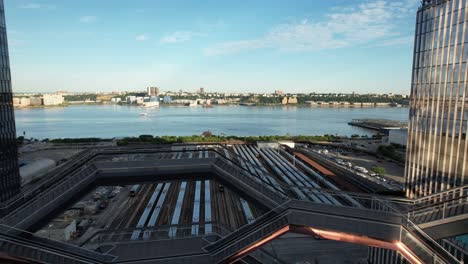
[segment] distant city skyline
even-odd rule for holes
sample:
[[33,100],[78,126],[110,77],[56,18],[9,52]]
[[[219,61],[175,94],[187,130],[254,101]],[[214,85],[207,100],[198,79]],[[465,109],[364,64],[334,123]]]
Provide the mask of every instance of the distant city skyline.
[[380,0],[347,0],[316,1],[298,0],[293,6],[283,1],[258,0],[242,5],[235,1],[205,1],[201,2],[171,1],[94,1],[66,2],[54,0],[33,1],[25,0],[7,0],[5,4],[11,59],[14,92],[51,92],[59,90],[78,92],[142,90],[149,86],[158,86],[164,91],[195,91],[203,86],[207,91],[268,93],[278,89],[293,93],[329,92],[388,93],[409,94],[410,88],[415,14],[419,0],[384,1]]

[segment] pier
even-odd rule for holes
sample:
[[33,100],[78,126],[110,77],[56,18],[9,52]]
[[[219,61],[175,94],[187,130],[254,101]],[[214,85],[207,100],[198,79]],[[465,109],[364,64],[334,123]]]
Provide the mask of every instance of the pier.
[[388,133],[388,130],[397,129],[403,129],[408,127],[408,126],[407,122],[399,121],[395,120],[381,119],[353,119],[352,121],[347,124],[349,125],[364,128],[373,130],[385,133]]

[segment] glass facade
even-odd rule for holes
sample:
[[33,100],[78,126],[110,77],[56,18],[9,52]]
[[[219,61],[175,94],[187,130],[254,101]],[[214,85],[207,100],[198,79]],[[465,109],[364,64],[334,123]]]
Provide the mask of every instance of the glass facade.
[[0,84],[0,202],[4,202],[17,193],[20,187],[20,179],[18,170],[17,151],[14,112],[12,98],[11,82],[9,62],[7,39],[4,11],[4,5],[3,0],[0,0]]
[[425,0],[417,13],[415,35],[413,71],[411,94],[408,143],[405,175],[406,179],[407,193],[408,198],[415,198],[463,185],[467,183],[468,146],[466,140],[468,111],[467,78],[468,46],[468,26],[467,0]]

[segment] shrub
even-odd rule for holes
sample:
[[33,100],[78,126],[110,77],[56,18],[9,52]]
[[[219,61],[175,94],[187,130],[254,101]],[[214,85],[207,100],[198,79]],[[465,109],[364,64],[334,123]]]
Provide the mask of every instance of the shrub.
[[376,166],[372,168],[372,171],[378,174],[385,174],[386,172],[385,168]]

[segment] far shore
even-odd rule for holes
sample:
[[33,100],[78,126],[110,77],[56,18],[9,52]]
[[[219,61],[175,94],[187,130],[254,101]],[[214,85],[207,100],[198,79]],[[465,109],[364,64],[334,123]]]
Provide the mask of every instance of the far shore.
[[[300,104],[258,104],[252,105],[230,104],[212,104],[213,107],[233,106],[254,107],[278,107],[282,106],[295,107],[325,108],[388,108],[405,107],[409,107],[409,105],[401,105],[397,106],[387,105],[332,105]],[[45,106],[46,105],[29,106],[14,106],[15,109],[28,109],[51,108],[56,108],[72,106],[79,106],[88,105],[97,106],[112,105],[123,106],[140,107],[145,108],[141,105],[133,104],[118,104],[110,103],[104,102],[106,103],[67,103],[59,105],[51,105]],[[204,105],[190,106],[186,106],[183,104],[161,104],[157,107],[201,107]],[[151,108],[157,108],[156,106]]]

